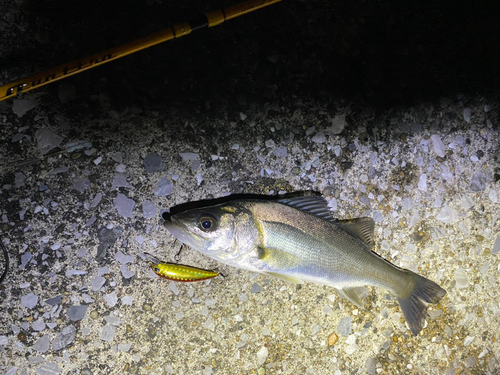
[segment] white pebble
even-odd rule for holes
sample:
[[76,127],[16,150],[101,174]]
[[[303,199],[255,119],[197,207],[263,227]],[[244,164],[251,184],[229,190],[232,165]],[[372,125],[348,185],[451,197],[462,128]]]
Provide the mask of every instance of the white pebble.
[[123,154],[121,152],[117,152],[111,155],[112,160],[113,160],[118,163],[122,163],[123,159]]
[[441,207],[442,203],[442,200],[441,195],[438,195],[435,200],[433,204],[433,207],[437,208]]
[[191,152],[186,152],[182,153],[179,153],[179,154],[184,161],[192,161],[199,160],[199,154]]
[[119,163],[121,164],[118,164],[115,168],[116,172],[120,173],[124,173],[126,170],[126,166],[127,165]]
[[488,352],[487,348],[486,350],[485,348],[479,355],[478,357],[479,359],[484,357]]
[[331,119],[332,125],[330,129],[331,131],[334,135],[339,134],[342,132],[346,124],[345,117],[347,116],[344,114],[340,115],[336,115],[332,120]]
[[116,304],[118,300],[116,293],[117,292],[113,292],[104,296],[104,299],[107,303],[109,307],[114,307]]
[[351,317],[349,316],[341,319],[337,327],[337,330],[341,335],[346,336],[350,335],[352,331],[351,322]]
[[126,343],[124,344],[118,344],[118,350],[125,351],[123,352],[128,352],[130,349],[132,345],[131,343]]
[[436,217],[438,220],[449,224],[454,223],[458,221],[458,215],[457,211],[451,208],[447,205],[445,205]]
[[[493,248],[493,250],[491,252],[492,255],[496,254],[500,252],[500,235],[497,235]],[[499,264],[499,270],[500,268],[500,262]]]
[[83,275],[87,273],[86,271],[71,269],[67,270],[66,269],[65,276],[67,277],[74,276]]
[[316,129],[316,127],[314,126],[311,127],[306,130],[306,135],[308,136],[312,134]]
[[122,276],[126,279],[128,279],[134,276],[135,274],[135,272],[129,269],[126,265],[122,265],[121,267],[120,265],[120,270],[122,274]]
[[115,335],[116,329],[116,327],[112,325],[108,324],[103,328],[101,335],[101,340],[109,342],[113,340]]
[[493,203],[497,203],[498,201],[497,191],[495,189],[491,189],[489,193],[489,198]]
[[202,174],[197,173],[196,176],[197,182],[197,186],[200,186],[204,179],[203,178],[201,175]]
[[273,153],[275,156],[280,158],[287,157],[287,147],[285,146],[281,146],[279,147],[274,149],[273,152]]
[[102,157],[100,156],[93,161],[95,165],[97,165],[101,163],[102,161]]
[[266,148],[267,147],[274,148],[275,146],[275,142],[271,139],[269,139],[265,141]]
[[169,288],[175,295],[179,295],[179,290],[176,283],[172,281],[169,284]]
[[106,280],[104,277],[100,276],[96,276],[91,282],[92,290],[94,291],[98,291],[103,286],[106,281]]
[[462,207],[466,210],[470,209],[474,204],[474,203],[468,196],[464,195],[463,194],[461,201]]
[[203,325],[203,327],[212,331],[216,330],[215,329],[215,325],[213,321],[212,317],[209,317],[205,322]]
[[92,297],[89,297],[91,296],[85,293],[83,293],[82,296],[83,301],[88,304],[89,303],[91,303],[95,301]]
[[414,201],[413,199],[408,197],[404,197],[401,202],[403,207],[407,210],[411,210],[412,209],[414,205]]
[[21,306],[31,309],[32,309],[37,305],[38,301],[38,296],[37,296],[32,293],[30,293],[26,295],[21,297]]
[[269,352],[267,348],[266,347],[262,347],[257,353],[257,359],[258,365],[263,365],[265,362],[268,356]]
[[340,155],[341,151],[341,147],[339,145],[335,145],[333,148],[334,152],[337,157]]
[[124,264],[132,263],[134,262],[134,258],[133,256],[124,254],[122,251],[118,251],[116,255],[115,254],[115,259],[123,265]]
[[415,212],[411,218],[408,224],[409,224],[409,228],[411,228],[416,225],[416,224],[420,222],[420,218],[418,212]]
[[379,211],[374,211],[373,214],[373,220],[376,222],[382,222],[383,220],[383,216],[381,212]]
[[336,211],[338,207],[336,198],[333,198],[329,201],[328,206],[329,206],[331,210]]
[[346,350],[346,354],[349,355],[353,354],[357,349],[357,345],[353,345],[351,346],[347,346]]
[[469,108],[465,108],[463,112],[463,116],[464,120],[468,123],[470,123],[471,117],[471,109]]
[[488,272],[489,267],[490,269],[490,264],[487,262],[485,262],[481,267],[479,270],[483,276],[484,278]]
[[131,296],[124,296],[123,298],[122,296],[121,302],[122,300],[122,304],[131,306],[133,302],[134,298]]
[[44,322],[39,320],[33,323],[33,330],[38,331],[36,332],[42,331],[44,330],[46,326]]
[[445,157],[445,147],[440,137],[436,135],[432,135],[431,138],[431,139],[433,143],[434,150],[437,155],[441,157]]
[[418,185],[418,189],[422,191],[427,191],[427,178],[426,174],[422,174],[420,177]]
[[325,136],[324,132],[321,132],[321,131],[317,133],[312,137],[312,141],[315,143],[324,143],[325,141]]
[[346,341],[346,344],[351,345],[355,345],[356,343],[356,336],[354,334],[350,334],[352,335],[349,335]]
[[473,336],[467,336],[464,341],[464,346],[468,346],[474,341],[475,337]]
[[470,234],[470,230],[468,226],[464,222],[460,222],[459,225],[460,230],[461,230],[465,237],[468,237]]
[[468,287],[469,284],[466,272],[461,268],[460,268],[455,271],[454,276],[456,283],[456,288],[458,289],[462,289]]

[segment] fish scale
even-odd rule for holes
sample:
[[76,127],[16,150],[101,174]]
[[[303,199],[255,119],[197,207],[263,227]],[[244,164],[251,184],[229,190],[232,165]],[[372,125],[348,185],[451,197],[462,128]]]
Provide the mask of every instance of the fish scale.
[[[300,266],[288,270],[282,269],[283,273],[309,281],[317,283],[330,285],[338,289],[348,286],[354,286],[371,285],[385,288],[394,291],[398,286],[401,278],[407,278],[406,274],[381,258],[371,253],[370,249],[361,241],[347,235],[340,229],[335,228],[333,224],[329,223],[310,215],[304,213],[309,221],[310,228],[316,228],[305,234],[299,235],[293,227],[275,222],[266,222],[262,225],[266,231],[264,247],[281,250],[299,257],[303,262]],[[374,262],[383,262],[379,266],[382,272],[376,272],[379,268],[370,267],[369,271],[365,265]],[[297,238],[292,242],[290,238]],[[391,277],[387,281],[389,273]]]

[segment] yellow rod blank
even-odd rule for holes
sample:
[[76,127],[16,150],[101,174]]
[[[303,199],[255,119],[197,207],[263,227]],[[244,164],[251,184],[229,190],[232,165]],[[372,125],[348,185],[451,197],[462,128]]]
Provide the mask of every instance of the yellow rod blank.
[[13,97],[20,94],[76,74],[103,64],[175,38],[178,38],[191,33],[192,30],[204,27],[213,27],[233,18],[281,1],[282,0],[252,0],[219,10],[212,11],[205,14],[206,22],[201,25],[191,25],[187,22],[178,24],[143,38],[103,51],[73,62],[62,65],[6,85],[0,86],[0,101]]

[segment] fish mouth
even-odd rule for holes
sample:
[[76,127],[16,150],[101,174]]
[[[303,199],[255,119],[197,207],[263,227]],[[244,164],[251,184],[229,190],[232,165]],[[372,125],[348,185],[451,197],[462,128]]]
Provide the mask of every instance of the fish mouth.
[[173,216],[169,218],[171,220],[165,220],[164,226],[172,235],[174,237],[182,243],[187,245],[197,250],[202,251],[206,250],[204,244],[205,244],[206,240],[199,236],[194,233],[190,230],[189,223],[186,223]]

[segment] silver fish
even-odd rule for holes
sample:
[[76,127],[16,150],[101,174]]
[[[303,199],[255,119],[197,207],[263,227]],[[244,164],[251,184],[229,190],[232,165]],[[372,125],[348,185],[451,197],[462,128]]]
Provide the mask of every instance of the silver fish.
[[164,224],[170,233],[180,241],[214,259],[234,267],[269,275],[297,283],[305,281],[335,287],[341,295],[359,307],[363,307],[362,299],[367,295],[365,285],[385,288],[395,295],[412,332],[415,336],[423,329],[426,303],[436,303],[447,293],[439,285],[411,271],[399,268],[372,252],[374,227],[373,219],[368,218],[346,223],[338,222],[333,218],[325,201],[320,197],[299,197],[275,201],[263,200],[235,200],[217,205],[189,210],[173,215]]

